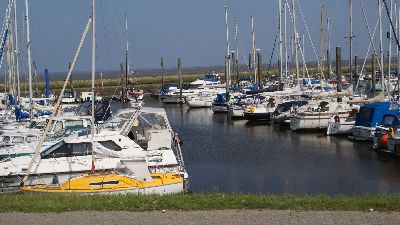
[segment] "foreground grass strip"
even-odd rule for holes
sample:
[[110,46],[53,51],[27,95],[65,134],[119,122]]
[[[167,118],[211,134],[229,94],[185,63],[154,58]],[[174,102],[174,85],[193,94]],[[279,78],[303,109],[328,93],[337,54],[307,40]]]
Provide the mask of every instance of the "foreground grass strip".
[[134,211],[165,210],[194,210],[247,209],[312,210],[346,210],[365,211],[371,209],[379,211],[400,211],[400,195],[391,196],[387,195],[369,195],[357,197],[335,196],[304,196],[282,195],[256,195],[234,194],[204,194],[182,195],[158,196],[138,196],[132,195],[100,196],[49,195],[14,194],[0,194],[0,212],[56,212],[79,211]]

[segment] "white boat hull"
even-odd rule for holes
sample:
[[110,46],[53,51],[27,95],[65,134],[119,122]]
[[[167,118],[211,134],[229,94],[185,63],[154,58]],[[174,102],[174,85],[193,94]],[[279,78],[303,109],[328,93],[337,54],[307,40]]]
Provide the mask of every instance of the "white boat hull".
[[215,113],[223,113],[228,112],[228,110],[226,105],[212,105],[212,111]]
[[352,130],[352,136],[350,137],[352,140],[361,141],[372,141],[374,137],[376,128],[374,127],[369,127],[355,126]]
[[191,100],[187,100],[187,103],[188,107],[193,108],[207,108],[212,107],[212,101],[207,101]]
[[353,128],[355,123],[354,122],[342,123],[338,123],[333,121],[329,121],[328,124],[327,131],[327,135],[336,135],[351,134]]

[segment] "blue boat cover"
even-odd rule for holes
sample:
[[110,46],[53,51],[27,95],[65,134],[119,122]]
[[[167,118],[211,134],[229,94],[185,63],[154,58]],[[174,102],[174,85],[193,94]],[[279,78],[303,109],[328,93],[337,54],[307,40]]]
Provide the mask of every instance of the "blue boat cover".
[[361,106],[360,111],[357,113],[356,118],[355,126],[371,127],[375,127],[381,123],[384,116],[389,114],[390,115],[400,114],[400,107],[398,103],[396,102],[374,102],[376,103],[372,103]]

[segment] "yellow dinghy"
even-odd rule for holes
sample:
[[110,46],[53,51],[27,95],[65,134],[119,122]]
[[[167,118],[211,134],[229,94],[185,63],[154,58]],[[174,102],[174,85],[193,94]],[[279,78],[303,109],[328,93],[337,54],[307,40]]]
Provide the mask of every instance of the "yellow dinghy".
[[162,195],[180,193],[184,191],[184,180],[180,174],[150,174],[150,179],[141,181],[115,172],[107,172],[109,173],[91,174],[86,174],[79,177],[73,178],[61,184],[53,184],[30,186],[26,186],[21,188],[22,191],[36,193],[46,193],[69,194],[145,194],[143,195],[152,194],[158,194]]

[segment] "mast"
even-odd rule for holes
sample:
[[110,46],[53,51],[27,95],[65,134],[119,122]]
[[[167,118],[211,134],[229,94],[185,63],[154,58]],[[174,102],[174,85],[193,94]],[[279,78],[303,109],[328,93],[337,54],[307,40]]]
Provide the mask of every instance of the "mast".
[[[391,25],[389,19],[389,44],[388,61],[388,77],[390,80],[391,70],[391,66],[392,50],[392,29],[390,29]],[[393,0],[390,0],[390,19],[394,18],[393,17]]]
[[235,46],[236,44],[235,48],[236,54],[235,61],[237,77],[236,76],[237,85],[239,85],[239,78],[240,80],[239,75],[240,77],[239,68],[239,56],[238,51],[239,53],[238,48],[239,48],[238,35],[238,30],[237,17],[235,17],[235,23],[236,21],[235,28]]
[[251,16],[252,35],[252,49],[253,47],[252,56],[254,72],[255,83],[256,85],[258,81],[257,80],[257,76],[256,59],[256,40],[255,33],[254,18],[255,17]]
[[126,68],[125,75],[125,92],[123,94],[124,98],[124,102],[126,100],[126,96],[128,89],[128,76],[129,70],[128,55],[129,50],[128,35],[128,26],[127,15],[125,12],[125,30],[126,40],[125,57],[125,70]]
[[[226,36],[227,54],[226,53],[227,57],[231,56],[230,55],[229,36],[228,16],[228,10],[226,4],[225,6],[225,20]],[[225,74],[226,78],[227,87],[231,86],[230,85],[230,73],[231,69],[230,66],[230,62],[229,58],[228,57],[227,65],[227,73]]]
[[27,34],[26,32],[27,38],[27,47],[28,63],[27,61],[28,66],[28,70],[29,88],[29,97],[30,101],[29,102],[30,108],[29,112],[30,116],[30,120],[32,120],[33,114],[32,108],[33,106],[32,97],[33,99],[32,84],[32,74],[31,55],[31,49],[30,30],[29,13],[29,9],[28,0],[25,0],[25,12],[26,16],[25,18],[26,22],[26,26]]
[[95,131],[95,53],[96,43],[95,38],[96,34],[95,29],[95,0],[92,0],[92,121],[91,125],[92,141],[91,139],[92,145],[92,166],[91,171],[93,175],[95,168],[95,145],[94,141]]
[[350,13],[349,19],[350,25],[349,42],[349,63],[350,81],[350,85],[354,84],[353,83],[353,77],[352,62],[353,58],[352,57],[352,48],[353,30],[352,13],[352,0],[349,0],[349,15]]
[[284,39],[285,57],[285,80],[287,80],[288,76],[288,56],[287,39],[287,9],[288,5],[286,0],[284,2]]
[[14,27],[15,37],[15,51],[16,67],[17,85],[17,101],[20,102],[20,100],[19,100],[21,92],[20,91],[20,82],[19,63],[19,56],[18,37],[18,33],[17,14],[17,1],[15,0],[14,3]]
[[385,85],[384,78],[384,64],[383,59],[384,55],[383,50],[383,43],[382,18],[382,4],[381,0],[378,0],[379,19],[379,26],[380,44],[380,54],[381,74],[381,87],[383,94],[385,91],[385,90],[384,83]]
[[[325,52],[324,47],[324,12],[325,14],[324,7],[324,0],[322,0],[321,6],[320,19],[320,58],[320,66],[319,64],[320,68],[321,78],[323,77],[324,73],[324,56]],[[303,50],[304,52],[304,49]]]
[[298,36],[296,26],[296,21],[295,4],[295,0],[292,0],[292,9],[293,23],[294,41],[295,58],[296,68],[296,79],[297,79],[295,83],[298,85],[299,85],[299,70],[298,53]]
[[283,82],[283,54],[282,37],[282,0],[278,0],[279,3],[278,8],[278,23],[279,41],[279,58],[280,62],[279,67],[280,67],[279,82],[279,88]]
[[328,17],[327,20],[328,37],[328,51],[327,55],[328,65],[328,77],[329,79],[332,73],[331,55],[331,41],[330,36],[331,38],[330,27],[330,17]]

